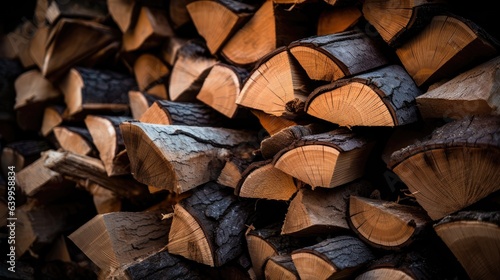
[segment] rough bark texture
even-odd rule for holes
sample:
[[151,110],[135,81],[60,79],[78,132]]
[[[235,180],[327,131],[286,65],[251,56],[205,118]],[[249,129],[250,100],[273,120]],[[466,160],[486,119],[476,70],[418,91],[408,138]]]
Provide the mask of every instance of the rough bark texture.
[[175,125],[198,126],[224,127],[228,120],[222,115],[204,104],[191,102],[176,102],[165,100],[157,100],[155,102],[158,107],[162,109],[170,121],[170,124]]

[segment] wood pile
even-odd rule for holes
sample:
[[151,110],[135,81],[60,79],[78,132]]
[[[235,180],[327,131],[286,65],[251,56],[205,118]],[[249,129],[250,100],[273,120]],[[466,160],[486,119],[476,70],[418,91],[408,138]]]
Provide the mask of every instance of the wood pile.
[[36,5],[22,9],[30,17],[18,23],[4,23],[0,47],[0,145],[2,171],[0,175],[0,242],[10,253],[2,255],[0,278],[14,279],[496,279],[500,273],[500,38],[494,5],[483,1],[475,6],[466,1],[324,0],[91,0],[36,0]]

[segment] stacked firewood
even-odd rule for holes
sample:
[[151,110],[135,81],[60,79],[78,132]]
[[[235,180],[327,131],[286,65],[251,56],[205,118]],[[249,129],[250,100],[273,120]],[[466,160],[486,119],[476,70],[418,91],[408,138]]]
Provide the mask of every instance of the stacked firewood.
[[[473,13],[463,1],[293,0],[106,0],[81,1],[37,0],[32,20],[27,20],[3,36],[0,45],[0,128],[2,173],[0,177],[1,244],[15,250],[15,272],[10,271],[8,254],[0,275],[9,279],[355,279],[493,279],[500,274],[500,87],[500,37],[489,2]],[[16,228],[14,237],[6,224],[15,207]]]

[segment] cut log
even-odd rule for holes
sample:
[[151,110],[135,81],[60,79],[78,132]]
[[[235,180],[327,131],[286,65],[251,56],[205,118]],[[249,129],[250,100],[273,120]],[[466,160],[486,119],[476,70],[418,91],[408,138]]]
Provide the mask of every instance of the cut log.
[[394,47],[400,46],[406,40],[417,34],[431,21],[432,17],[445,11],[445,7],[446,1],[439,0],[425,1],[396,1],[392,0],[388,1],[373,0],[363,1],[362,8],[363,15],[366,19],[378,32],[385,42]]
[[138,57],[134,64],[134,73],[137,83],[139,90],[152,94],[159,97],[159,98],[166,99],[168,95],[166,89],[166,81],[170,72],[166,65],[157,57],[153,54],[145,53]]
[[96,264],[99,268],[104,270],[112,268],[117,268],[123,265],[134,262],[136,259],[150,255],[158,252],[164,248],[168,242],[168,235],[171,219],[162,220],[160,213],[148,212],[114,212],[116,213],[99,214],[87,222],[69,235],[69,239]]
[[359,136],[347,129],[340,128],[326,133],[305,136],[295,142],[290,146],[280,151],[274,158],[273,162],[275,167],[311,186],[313,189],[317,187],[329,188],[333,188],[352,181],[364,175],[366,162],[373,146],[373,141]]
[[290,280],[299,280],[300,278],[297,271],[290,254],[285,254],[283,255],[279,255],[273,256],[269,258],[265,265],[264,272],[265,279]]
[[363,15],[358,7],[354,6],[348,6],[344,7],[335,7],[330,9],[326,9],[321,12],[318,20],[317,29],[317,35],[321,36],[331,34],[347,31],[355,26],[359,22]]
[[500,132],[500,116],[473,116],[451,122],[435,130],[429,139],[420,142],[399,150],[392,154],[389,166],[407,186],[418,202],[434,221],[474,203],[500,189],[498,182],[500,178],[498,157],[500,156],[499,138]]
[[468,115],[478,115],[489,114],[500,115],[500,99],[497,93],[500,80],[499,72],[500,64],[500,57],[496,57],[456,76],[456,77],[416,98],[418,107],[423,118],[451,118],[456,119],[464,117]]
[[217,179],[226,159],[233,155],[251,154],[256,147],[257,138],[249,132],[221,128],[147,124],[138,122],[125,122],[120,125],[126,147],[130,160],[132,173],[137,180],[149,185],[179,193],[189,190],[209,181]]
[[43,75],[36,69],[25,72],[18,77],[15,82],[16,97],[16,101],[14,108],[16,112],[17,122],[20,127],[24,130],[39,131],[42,124],[42,119],[45,108],[48,104],[52,104],[57,103],[62,96],[61,92],[49,81],[43,77]]
[[99,52],[107,46],[119,40],[119,35],[116,30],[105,25],[94,22],[77,19],[69,19],[63,18],[52,28],[48,36],[43,66],[41,69],[42,74],[49,80],[54,81],[66,74],[69,69]]
[[297,60],[306,72],[310,79],[321,81],[332,82],[341,78],[358,74],[386,65],[388,61],[377,42],[364,33],[359,31],[347,31],[339,33],[321,36],[316,36],[299,40],[291,43],[289,46],[290,52]]
[[1,161],[1,165],[2,171],[5,177],[7,177],[8,167],[11,166],[15,167],[15,171],[19,171],[36,161],[40,157],[42,152],[50,149],[51,147],[47,141],[43,140],[19,140],[8,144],[4,146],[2,150]]
[[203,83],[196,97],[199,100],[229,118],[235,118],[238,114],[239,107],[236,103],[237,96],[240,94],[240,91],[244,82],[248,76],[248,72],[244,69],[227,64],[219,62],[205,71],[209,71],[203,82]]
[[373,187],[367,181],[359,181],[341,186],[334,189],[318,189],[312,190],[308,188],[301,188],[291,202],[289,206],[284,222],[281,233],[285,235],[306,236],[314,236],[319,234],[348,232],[350,229],[347,220],[348,204],[349,196],[355,195],[358,196],[367,196],[373,191]]
[[180,255],[188,259],[213,267],[219,267],[238,257],[245,250],[244,243],[246,227],[251,223],[251,215],[254,204],[249,200],[240,200],[232,194],[232,189],[221,186],[215,183],[209,182],[193,191],[192,195],[175,205],[171,229],[169,235],[169,240],[167,248],[169,253]]
[[217,183],[231,188],[236,189],[239,183],[242,178],[242,175],[245,170],[253,161],[255,157],[241,158],[237,157],[233,157],[227,160],[217,179]]
[[102,161],[106,169],[107,176],[125,175],[130,173],[130,163],[126,154],[122,155],[120,154],[125,148],[122,134],[119,127],[121,123],[130,120],[129,117],[97,115],[88,115],[85,119],[86,126],[93,140],[93,142],[99,152],[99,157]]
[[491,58],[498,54],[497,45],[480,27],[471,22],[456,16],[439,15],[434,17],[428,25],[420,32],[407,41],[404,45],[396,49],[396,53],[406,70],[413,78],[417,86],[425,86],[445,78],[452,78],[468,68]]
[[47,25],[40,25],[36,30],[31,39],[29,45],[29,53],[36,65],[40,69],[42,69],[44,61],[46,42],[47,44],[47,39],[49,35],[50,29]]
[[262,111],[277,116],[288,115],[292,116],[303,113],[300,107],[293,112],[292,103],[303,103],[310,92],[308,89],[309,84],[307,78],[300,67],[293,61],[285,47],[281,47],[269,53],[259,61],[259,65],[255,67],[245,82],[242,89],[236,100],[236,104],[249,108]]
[[208,72],[204,71],[214,65],[217,61],[208,51],[203,43],[196,40],[192,40],[187,43],[178,50],[175,61],[170,76],[168,93],[169,95],[169,99],[173,101],[183,101],[187,102],[196,100],[196,96],[198,93]]
[[161,39],[175,35],[168,20],[166,12],[163,10],[142,6],[140,10],[137,21],[134,28],[124,33],[122,43],[123,41],[123,47],[125,51],[134,51],[140,49],[148,49],[159,46]]
[[288,254],[297,249],[303,246],[301,241],[298,239],[290,236],[280,235],[282,223],[274,223],[264,227],[250,230],[246,235],[246,240],[248,249],[254,270],[258,279],[263,279],[265,266],[268,259],[274,256]]
[[161,48],[161,56],[164,61],[170,66],[174,65],[179,49],[180,49],[190,41],[187,39],[176,36],[171,36],[167,38],[166,38]]
[[307,280],[310,279],[341,279],[353,277],[361,267],[375,258],[370,249],[360,240],[354,237],[342,235],[327,239],[315,245],[306,247],[293,251],[291,255],[296,268],[301,279]]
[[128,92],[129,101],[129,105],[130,109],[133,119],[139,120],[141,117],[155,101],[161,99],[155,95],[139,91],[132,90]]
[[404,68],[398,65],[391,65],[368,73],[338,80],[330,84],[315,89],[308,98],[305,105],[305,112],[313,116],[343,126],[387,126],[392,127],[412,123],[419,120],[418,111],[415,99],[421,92]]
[[250,164],[241,175],[241,179],[235,189],[235,194],[240,197],[251,198],[257,198],[275,200],[289,200],[292,196],[297,191],[297,187],[294,181],[293,177],[274,167],[271,159],[266,161],[261,161]]
[[81,155],[98,156],[96,148],[93,143],[92,137],[88,129],[80,127],[70,126],[59,126],[54,128],[54,135],[59,145],[63,150],[71,152],[77,154]]
[[64,94],[65,102],[67,106],[67,114],[74,117],[78,114],[99,113],[105,112],[118,114],[129,113],[129,106],[128,91],[136,88],[136,83],[133,77],[113,71],[105,70],[100,70],[89,68],[77,67],[70,70],[59,86]]
[[471,279],[491,279],[496,277],[500,271],[498,264],[500,257],[500,211],[485,212],[471,211],[461,211],[456,214],[445,217],[434,226],[435,231],[453,253],[465,270]]
[[192,20],[187,9],[188,4],[195,0],[170,0],[168,10],[168,18],[171,20],[173,29],[178,33],[190,33],[184,31],[188,31],[193,24]]
[[137,7],[135,0],[107,0],[107,6],[109,13],[113,20],[117,25],[122,32],[122,33],[126,33],[128,30],[134,26],[137,19],[139,9]]
[[427,230],[431,220],[421,207],[398,204],[398,203],[381,200],[376,200],[358,196],[350,196],[347,220],[352,230],[363,240],[373,247],[389,250],[399,250],[410,245],[418,238],[420,234]]
[[211,108],[204,104],[188,102],[177,102],[165,100],[156,100],[144,113],[139,120],[144,123],[168,125],[175,125],[198,126],[202,127],[206,126],[215,127],[225,127],[229,120]]
[[76,1],[63,2],[59,1],[51,1],[46,11],[45,17],[49,24],[53,24],[61,18],[79,18],[92,20],[97,22],[101,22],[105,21],[108,17],[108,12],[107,8],[106,1],[88,1],[78,0]]
[[231,0],[223,1],[209,1],[202,0],[198,1],[194,1],[186,5],[189,14],[200,36],[204,38],[211,54],[215,55],[223,44],[250,18],[255,11],[255,7],[245,3]]
[[52,105],[51,106],[47,106],[44,110],[42,123],[41,127],[40,132],[43,137],[47,137],[52,133],[54,128],[62,124],[63,122],[63,117],[66,107],[62,105]]
[[267,132],[269,135],[273,135],[288,127],[298,125],[298,123],[294,121],[287,119],[283,117],[278,117],[274,115],[270,114],[264,112],[259,110],[251,109],[252,114],[253,114],[258,118],[261,125]]

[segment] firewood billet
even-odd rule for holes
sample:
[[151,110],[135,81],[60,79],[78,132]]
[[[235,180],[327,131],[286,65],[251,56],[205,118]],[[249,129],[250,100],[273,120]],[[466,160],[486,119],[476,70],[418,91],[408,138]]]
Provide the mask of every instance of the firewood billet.
[[318,234],[346,232],[350,230],[347,220],[348,202],[349,196],[354,195],[367,197],[373,191],[373,187],[367,181],[359,181],[341,186],[334,189],[323,189],[319,188],[314,190],[307,188],[301,188],[295,197],[291,201],[287,211],[281,233],[286,235],[303,236],[313,236]]
[[495,41],[491,39],[486,32],[472,22],[454,15],[440,15],[434,17],[428,25],[421,31],[406,42],[400,47],[396,49],[396,53],[403,65],[414,80],[417,86],[425,86],[445,78],[451,78],[457,75],[472,65],[475,65],[493,57],[498,54],[498,47]]
[[451,122],[435,130],[429,139],[419,142],[397,151],[392,154],[389,166],[407,186],[418,202],[433,220],[437,220],[472,204],[500,189],[499,183],[500,178],[498,157],[500,156],[500,116],[472,116]]
[[235,118],[238,114],[239,107],[236,103],[237,97],[240,93],[241,88],[249,73],[245,69],[219,62],[205,71],[209,71],[203,82],[196,99],[206,104],[221,113],[230,118]]
[[494,211],[487,212],[477,211],[462,211],[452,215],[447,216],[434,225],[435,231],[456,257],[471,279],[494,279],[500,272],[500,267],[497,265],[500,258],[499,250],[500,246],[500,211]]
[[29,53],[34,62],[39,69],[43,67],[45,52],[45,48],[47,41],[48,35],[49,37],[50,28],[44,24],[38,27],[32,37],[29,44]]
[[361,267],[375,258],[370,248],[357,238],[345,235],[341,235],[319,242],[318,244],[293,251],[291,255],[296,268],[301,279],[307,280],[320,279],[340,279],[353,277]]
[[321,12],[318,20],[317,29],[317,35],[325,35],[343,32],[347,31],[355,26],[359,22],[363,15],[358,7],[354,6],[348,6],[344,7],[333,7],[329,9],[325,9]]
[[170,67],[174,64],[177,57],[178,52],[183,46],[189,42],[189,40],[188,39],[176,36],[171,36],[167,38],[166,38],[164,42],[161,47],[161,57]]
[[56,1],[52,1],[48,7],[45,16],[47,21],[51,24],[55,23],[58,19],[63,18],[84,18],[98,22],[104,22],[108,17],[108,13],[107,6],[105,1],[96,1],[88,2],[90,1],[76,0],[78,1],[60,2]]
[[[288,115],[294,116],[303,113],[303,108],[299,105],[304,103],[310,91],[308,90],[309,82],[306,75],[297,63],[293,61],[285,47],[281,47],[269,53],[259,61],[259,63],[250,74],[245,82],[241,91],[236,100],[236,104],[249,108],[263,111],[263,112],[277,116]],[[294,102],[298,104],[297,108],[293,107]]]
[[59,145],[63,150],[71,152],[76,154],[94,156],[98,156],[96,148],[94,145],[92,137],[88,129],[87,128],[71,126],[58,126],[53,129],[55,137]]
[[236,189],[239,183],[242,178],[242,175],[245,170],[253,161],[255,157],[250,156],[245,158],[235,157],[226,160],[226,162],[217,179],[217,183],[227,187],[230,187]]
[[166,219],[162,220],[160,213],[150,212],[113,212],[115,213],[98,214],[69,235],[69,239],[73,241],[99,268],[104,270],[112,268],[117,268],[123,265],[133,262],[137,259],[162,250],[168,242],[168,235],[171,219]]
[[430,224],[431,220],[421,207],[415,206],[404,205],[388,201],[372,199],[351,195],[349,201],[349,205],[347,219],[352,230],[363,240],[374,247],[389,250],[398,250],[411,244],[426,230]]
[[135,21],[137,20],[138,12],[139,10],[135,0],[107,0],[107,8],[111,17],[121,31],[125,33],[131,28],[135,25]]
[[114,42],[119,41],[119,32],[108,26],[95,22],[77,19],[73,19],[61,18],[51,30],[48,36],[43,66],[41,69],[42,74],[49,80],[54,81],[65,75],[67,71],[79,63],[97,53]]
[[16,100],[14,107],[16,114],[18,125],[24,130],[29,130],[36,131],[40,130],[42,123],[42,119],[45,108],[48,104],[56,104],[62,96],[61,91],[57,88],[48,80],[43,77],[39,70],[35,69],[24,72],[24,73],[17,77],[15,82]]
[[255,7],[245,3],[232,0],[224,1],[209,1],[201,0],[199,1],[194,1],[186,5],[186,7],[193,22],[200,36],[204,38],[211,53],[215,55],[223,44],[252,16],[255,11]]
[[159,46],[161,39],[174,35],[174,31],[172,29],[166,14],[164,10],[142,6],[140,10],[137,20],[134,27],[123,34],[123,47],[125,51],[134,51],[140,49],[148,49]]
[[250,230],[245,234],[248,249],[251,259],[253,267],[258,279],[263,279],[265,265],[268,259],[273,256],[288,254],[295,250],[300,248],[303,246],[301,240],[291,236],[281,235],[281,229],[282,223],[274,223],[264,227]]
[[155,101],[161,99],[155,95],[139,91],[134,90],[130,90],[128,94],[129,100],[129,105],[133,120],[134,119],[138,121],[141,117]]
[[137,180],[146,184],[178,193],[182,193],[209,181],[217,179],[226,159],[233,155],[251,153],[257,146],[257,137],[250,132],[221,128],[149,124],[137,122],[125,122],[120,125],[125,144],[130,160],[132,173]]
[[307,99],[305,107],[306,113],[321,119],[343,126],[387,126],[392,127],[400,125],[404,125],[418,121],[419,119],[415,98],[420,95],[421,91],[415,84],[404,68],[398,65],[391,65],[374,71],[349,78],[340,79],[330,84],[315,89]]
[[124,175],[130,173],[130,165],[129,160],[126,154],[120,154],[125,148],[122,134],[119,127],[121,123],[130,120],[130,117],[95,115],[88,115],[85,119],[86,126],[92,137],[93,142],[99,152],[99,157],[102,161],[106,169],[108,176]]
[[128,92],[136,88],[137,85],[134,78],[131,76],[116,72],[107,70],[101,70],[89,68],[77,67],[70,70],[59,86],[64,94],[65,101],[67,108],[67,115],[74,116],[79,113],[104,112],[102,111],[116,114],[120,113],[124,114],[129,112],[129,105]]
[[296,268],[291,257],[291,255],[287,254],[271,256],[265,264],[264,273],[265,279],[291,280],[299,280],[300,278]]
[[195,101],[198,93],[208,72],[205,71],[217,62],[216,58],[211,55],[204,43],[197,40],[192,40],[187,43],[178,50],[177,57],[171,71],[168,91],[169,99],[173,101]]
[[275,200],[289,200],[298,189],[294,181],[293,177],[274,167],[272,163],[272,159],[255,162],[249,165],[241,175],[241,179],[235,189],[235,194],[238,196],[248,198],[257,198]]
[[158,57],[152,54],[148,53],[144,53],[137,58],[134,64],[134,73],[137,84],[140,91],[144,91],[159,97],[163,99],[167,99],[166,82],[170,71],[165,63],[161,61]]
[[25,167],[36,161],[40,157],[42,152],[50,149],[51,145],[45,140],[21,140],[9,143],[3,147],[1,155],[1,164],[2,172],[6,175],[8,170],[7,166],[15,166],[15,171],[19,171]]
[[274,115],[266,113],[260,110],[252,109],[250,110],[252,114],[256,116],[258,118],[259,122],[269,135],[273,135],[288,127],[298,125],[298,122],[287,119],[283,117],[278,117]]
[[213,127],[225,127],[229,120],[224,116],[203,103],[184,102],[163,100],[156,100],[144,113],[139,120],[144,123],[168,125],[175,125],[198,126],[202,127],[206,126]]
[[245,233],[247,226],[252,223],[251,219],[253,210],[253,204],[251,200],[240,200],[232,193],[232,189],[224,187],[212,182],[210,182],[194,190],[192,195],[175,205],[173,218],[167,248],[168,252],[179,255],[191,260],[213,267],[219,267],[238,257],[245,249]]
[[171,22],[173,29],[178,33],[190,33],[191,27],[194,29],[193,23],[191,18],[187,9],[188,4],[195,0],[170,0],[168,4],[169,4],[168,9],[168,17]]
[[394,47],[400,46],[405,40],[414,36],[424,28],[431,21],[432,17],[445,10],[446,1],[439,0],[425,1],[397,1],[393,0],[387,1],[373,0],[363,1],[362,8],[362,12],[366,19],[378,32],[385,42]]
[[52,105],[50,106],[46,106],[44,110],[42,124],[40,130],[41,135],[44,137],[48,137],[50,133],[52,133],[54,128],[62,124],[63,122],[64,113],[66,108],[64,105]]
[[455,119],[470,115],[492,114],[496,115],[500,115],[500,100],[498,97],[498,83],[500,83],[499,69],[500,67],[500,57],[496,57],[458,75],[452,79],[434,89],[430,90],[416,98],[418,107],[423,118],[451,118]]
[[321,36],[315,36],[295,41],[288,45],[290,52],[297,60],[306,72],[310,79],[321,81],[332,82],[341,78],[354,75],[374,69],[388,64],[388,60],[375,40],[369,37],[364,33],[356,30]]
[[63,175],[73,177],[79,179],[88,180],[115,192],[118,196],[127,198],[140,204],[142,199],[149,196],[147,186],[136,181],[130,176],[117,176],[109,177],[106,172],[104,165],[100,160],[86,156],[79,155],[65,151],[65,152],[51,150],[44,153],[47,153],[47,158],[45,162],[45,166]]
[[310,185],[313,189],[317,187],[329,188],[333,188],[352,181],[363,176],[365,169],[365,165],[374,143],[370,140],[357,135],[349,130],[344,128],[340,128],[329,132],[318,134],[305,136],[295,142],[275,155],[273,162],[275,167],[292,176]]

